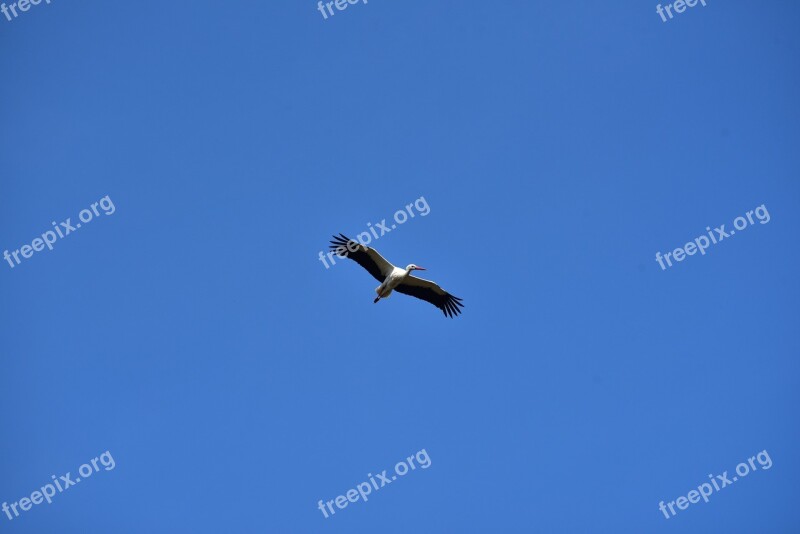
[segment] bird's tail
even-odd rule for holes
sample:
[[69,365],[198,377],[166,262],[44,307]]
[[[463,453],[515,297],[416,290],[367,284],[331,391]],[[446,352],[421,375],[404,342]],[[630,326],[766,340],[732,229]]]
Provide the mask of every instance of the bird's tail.
[[379,296],[375,298],[373,302],[374,303],[376,303],[382,298]]

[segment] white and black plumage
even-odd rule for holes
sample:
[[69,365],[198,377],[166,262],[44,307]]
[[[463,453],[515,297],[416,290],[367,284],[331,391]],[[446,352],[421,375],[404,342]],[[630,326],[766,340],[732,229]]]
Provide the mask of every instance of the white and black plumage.
[[396,267],[386,260],[374,249],[361,244],[341,234],[331,241],[331,250],[341,257],[351,258],[364,268],[377,280],[382,283],[375,290],[378,295],[373,302],[377,303],[381,298],[388,298],[393,290],[428,302],[440,309],[447,316],[452,318],[460,314],[464,305],[459,298],[452,295],[445,291],[437,284],[431,281],[412,276],[411,272],[415,270],[426,270],[412,263],[404,269]]

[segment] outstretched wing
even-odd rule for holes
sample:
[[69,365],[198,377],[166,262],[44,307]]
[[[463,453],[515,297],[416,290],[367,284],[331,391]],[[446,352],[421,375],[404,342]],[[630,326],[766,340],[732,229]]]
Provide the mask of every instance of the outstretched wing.
[[403,282],[394,289],[395,291],[424,300],[434,305],[441,310],[447,316],[454,317],[460,314],[462,310],[460,308],[464,306],[460,298],[454,296],[445,291],[437,284],[431,281],[419,278],[409,275]]
[[361,244],[348,238],[342,234],[338,236],[333,236],[330,247],[331,251],[336,253],[339,257],[346,257],[352,259],[368,271],[378,282],[383,282],[386,278],[393,270],[394,266],[382,257],[376,250]]

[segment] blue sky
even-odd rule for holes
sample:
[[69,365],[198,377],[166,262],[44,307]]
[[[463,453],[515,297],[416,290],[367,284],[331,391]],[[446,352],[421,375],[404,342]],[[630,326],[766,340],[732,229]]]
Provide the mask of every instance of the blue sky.
[[[0,24],[0,251],[18,249],[107,195],[116,207],[14,267],[2,262],[0,502],[14,502],[109,450],[116,468],[103,470],[10,521],[0,512],[3,532],[561,532],[788,532],[797,530],[798,430],[798,154],[798,3],[708,0],[664,23],[647,2],[359,2],[325,21],[312,2],[75,3],[52,0]],[[464,314],[453,321],[426,303],[399,294],[373,305],[375,281],[352,261],[326,269],[317,258],[332,233],[357,234],[422,196],[431,210],[418,216],[373,243],[389,261],[427,266],[426,276],[465,300]],[[432,462],[327,519],[316,507],[424,448]],[[766,449],[773,463],[668,519],[657,508]],[[770,223],[755,225],[663,271],[654,259],[764,204]]]

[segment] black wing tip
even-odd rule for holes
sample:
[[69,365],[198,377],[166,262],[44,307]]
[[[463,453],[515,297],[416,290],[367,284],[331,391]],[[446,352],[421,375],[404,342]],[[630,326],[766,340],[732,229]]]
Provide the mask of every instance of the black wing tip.
[[348,243],[354,242],[359,245],[359,243],[349,238],[343,234],[339,234],[339,236],[333,235],[333,239],[329,241],[332,245],[337,246],[342,246],[347,247]]
[[456,317],[462,313],[461,309],[464,305],[459,298],[452,295],[448,293],[445,300],[443,302],[441,308],[445,316],[452,318]]
[[330,246],[330,250],[336,253],[341,256],[346,256],[349,251],[347,247],[351,240],[342,234],[340,232],[339,236],[333,235],[333,239],[329,241],[331,245]]

